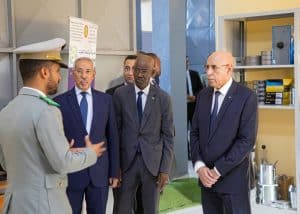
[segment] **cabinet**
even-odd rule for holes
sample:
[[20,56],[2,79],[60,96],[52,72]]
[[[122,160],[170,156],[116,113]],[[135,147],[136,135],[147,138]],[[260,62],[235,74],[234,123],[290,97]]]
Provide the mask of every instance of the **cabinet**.
[[[300,118],[300,97],[299,66],[300,60],[299,45],[300,9],[293,10],[265,12],[252,14],[242,14],[218,17],[217,27],[218,31],[216,40],[217,44],[217,50],[226,50],[232,52],[234,57],[241,58],[247,56],[260,55],[260,51],[267,51],[272,50],[272,26],[289,25],[293,26],[294,36],[294,64],[282,65],[257,65],[253,66],[239,65],[235,66],[235,77],[241,81],[246,81],[272,79],[292,78],[294,81],[295,94],[294,92],[294,105],[259,105],[259,124],[256,150],[260,149],[263,144],[267,146],[267,159],[272,163],[278,160],[277,170],[277,174],[285,174],[290,176],[294,176],[297,187],[298,211],[294,212],[300,214]],[[257,156],[259,161],[259,153],[257,152]]]

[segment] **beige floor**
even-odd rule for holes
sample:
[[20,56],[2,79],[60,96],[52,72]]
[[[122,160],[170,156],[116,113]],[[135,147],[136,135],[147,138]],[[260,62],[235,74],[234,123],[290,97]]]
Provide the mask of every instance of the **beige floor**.
[[[284,210],[276,208],[266,206],[262,205],[257,205],[255,202],[255,192],[254,190],[251,194],[251,201],[252,213],[255,214],[296,214],[297,212],[293,210]],[[201,205],[197,205],[199,206],[196,206],[184,209],[171,212],[169,213],[172,214],[203,214]],[[112,212],[113,199],[111,191],[110,190],[109,197],[107,207],[107,214],[111,214]],[[196,175],[192,168],[192,165],[189,161],[188,166],[188,175],[186,176],[192,177],[196,177]]]

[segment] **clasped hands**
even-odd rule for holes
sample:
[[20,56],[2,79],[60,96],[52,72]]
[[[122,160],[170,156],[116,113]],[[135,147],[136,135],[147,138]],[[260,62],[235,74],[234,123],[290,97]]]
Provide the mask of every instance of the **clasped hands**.
[[198,176],[202,183],[204,187],[210,188],[217,182],[220,176],[217,173],[214,169],[209,169],[208,167],[204,166],[202,167],[200,167],[197,172]]

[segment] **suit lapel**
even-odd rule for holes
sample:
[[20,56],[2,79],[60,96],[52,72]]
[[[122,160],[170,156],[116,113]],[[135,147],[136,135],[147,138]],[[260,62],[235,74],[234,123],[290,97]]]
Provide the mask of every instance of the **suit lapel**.
[[143,115],[140,128],[141,130],[144,127],[148,119],[151,112],[152,106],[154,103],[156,99],[156,88],[154,86],[150,85],[150,88],[149,93],[147,97],[146,103],[144,108]]
[[80,124],[82,129],[86,131],[86,130],[83,123],[82,119],[79,105],[77,99],[75,91],[75,88],[74,88],[70,91],[69,92],[67,97],[69,104],[69,105],[72,111],[74,116],[78,123],[79,124]]
[[[92,87],[91,91],[92,95],[93,111],[92,123],[91,124],[90,135],[91,137],[93,133],[92,133],[94,129],[95,131],[96,120],[101,118],[98,115],[98,113],[100,109],[101,105],[98,105],[98,102],[99,102],[98,99],[97,99],[93,89]],[[98,109],[97,107],[98,106]]]
[[139,127],[139,121],[137,109],[136,99],[136,95],[134,86],[132,83],[132,86],[131,84],[129,88],[128,86],[128,92],[127,90],[128,96],[128,100],[129,110],[132,115],[132,117],[133,117],[136,124],[136,127]]
[[203,101],[204,105],[203,106],[203,110],[199,111],[204,113],[201,118],[203,117],[205,119],[202,121],[207,121],[207,124],[205,126],[205,135],[208,137],[205,139],[209,139],[210,131],[210,120],[211,110],[213,94],[213,88],[209,88],[211,89],[209,90],[206,97],[202,97],[198,99],[206,99],[204,100]]
[[227,110],[232,101],[233,101],[235,92],[236,90],[236,83],[234,82],[232,82],[232,84],[227,93],[224,99],[218,114],[216,118],[216,120],[215,124],[212,128],[210,132],[210,133],[209,142],[210,140],[217,128],[219,124]]

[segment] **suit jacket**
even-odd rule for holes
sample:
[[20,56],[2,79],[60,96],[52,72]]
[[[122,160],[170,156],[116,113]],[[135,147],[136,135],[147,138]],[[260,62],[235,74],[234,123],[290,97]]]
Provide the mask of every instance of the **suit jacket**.
[[[197,97],[199,91],[203,89],[203,86],[200,79],[198,72],[191,70],[189,70],[190,74],[190,76],[192,87],[193,94]],[[191,121],[195,110],[196,102],[188,102],[187,106],[188,116],[188,121]]]
[[199,76],[199,73],[197,71],[189,70],[190,74],[191,81],[192,85],[192,90],[194,95],[197,96],[200,90],[203,89],[203,86]]
[[151,85],[143,113],[141,124],[139,124],[136,101],[136,95],[134,85],[127,85],[116,90],[113,98],[115,106],[118,128],[120,136],[121,166],[121,170],[124,172],[129,169],[139,147],[145,164],[152,175],[157,176],[159,172],[169,173],[174,153],[173,146],[173,135],[174,131],[171,101],[169,95],[159,88]]
[[214,127],[209,132],[210,115],[213,92],[213,88],[209,87],[202,90],[199,95],[192,123],[192,129],[190,134],[192,153],[192,158],[193,162],[202,161],[210,168],[216,167],[221,176],[215,185],[209,190],[228,193],[237,193],[249,190],[249,155],[253,148],[255,143],[257,130],[257,102],[256,95],[249,89],[233,81],[233,82],[226,96],[218,113]]
[[106,90],[105,93],[110,94],[112,97],[116,89],[125,85],[125,83],[121,83],[123,84],[120,84]]
[[[99,187],[108,186],[108,177],[113,177],[117,178],[119,173],[119,144],[118,135],[113,105],[111,96],[96,90],[92,89],[93,111],[93,115],[91,128],[89,136],[92,143],[97,143],[105,140],[107,149],[102,156],[98,158],[97,163],[88,168],[75,173],[68,174],[69,182],[69,187],[74,189],[86,187],[90,181],[94,186]],[[68,140],[74,139],[75,141],[74,147],[85,147],[84,137],[88,134],[82,120],[80,109],[75,92],[75,88],[74,88],[54,98],[60,105],[60,109],[62,113],[65,134]]]
[[67,140],[64,135],[61,114],[58,108],[47,104],[47,103],[39,98],[40,94],[30,89],[24,88],[20,90],[19,95],[10,102],[0,113],[0,161],[8,176],[8,187],[5,193],[5,204],[2,213],[6,214],[9,213],[14,214],[18,213],[27,214],[45,214],[72,213],[66,193],[67,179],[66,173],[77,171],[89,166],[95,163],[97,158],[96,154],[93,150],[89,148],[82,152],[75,154],[69,151],[69,145]]

